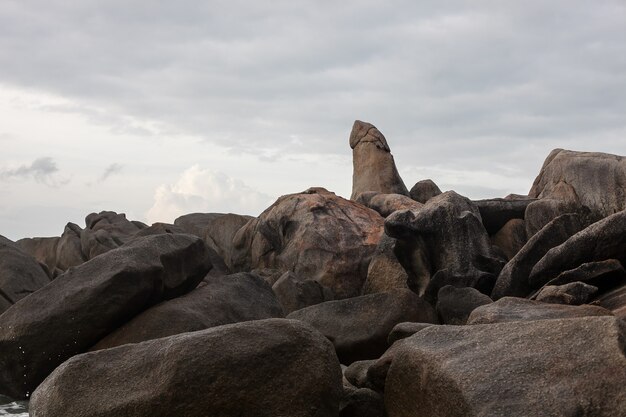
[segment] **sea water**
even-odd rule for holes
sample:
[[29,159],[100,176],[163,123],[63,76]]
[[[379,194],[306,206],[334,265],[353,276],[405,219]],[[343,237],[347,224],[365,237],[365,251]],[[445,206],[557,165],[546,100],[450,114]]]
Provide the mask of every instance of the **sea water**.
[[28,402],[24,401],[13,401],[10,399],[1,395],[0,396],[0,416],[23,417],[28,417]]

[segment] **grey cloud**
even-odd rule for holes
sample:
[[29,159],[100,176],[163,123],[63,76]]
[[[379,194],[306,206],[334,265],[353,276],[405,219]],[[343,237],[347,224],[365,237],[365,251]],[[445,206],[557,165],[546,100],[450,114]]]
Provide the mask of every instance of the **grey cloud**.
[[[257,2],[233,1],[126,2],[102,1],[83,3],[50,0],[37,2],[12,2],[0,4],[0,81],[53,92],[76,99],[81,105],[64,111],[82,112],[119,132],[132,128],[147,135],[162,131],[185,133],[272,161],[294,153],[349,154],[347,138],[353,119],[370,120],[383,131],[402,166],[414,166],[438,163],[454,168],[491,169],[497,163],[515,165],[530,179],[552,147],[626,152],[626,141],[615,141],[626,129],[626,25],[626,4],[620,0],[589,2],[582,0],[499,2],[490,0],[449,2],[373,1],[315,2],[295,1]],[[133,118],[162,122],[154,131],[133,125]],[[290,140],[296,134],[303,146]]]
[[33,178],[38,182],[53,186],[63,185],[68,180],[57,180],[53,177],[59,170],[55,161],[50,157],[43,157],[35,160],[30,165],[22,165],[16,168],[10,169],[4,169],[0,170],[0,179],[21,178]]
[[102,174],[98,179],[98,182],[103,182],[109,178],[111,176],[119,173],[123,170],[124,166],[120,164],[116,163],[112,163],[111,165],[107,166]]

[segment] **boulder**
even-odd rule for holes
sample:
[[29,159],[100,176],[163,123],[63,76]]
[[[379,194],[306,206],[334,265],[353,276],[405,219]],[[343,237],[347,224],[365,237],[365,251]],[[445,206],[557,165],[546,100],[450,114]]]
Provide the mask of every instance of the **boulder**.
[[333,300],[333,294],[329,289],[322,286],[316,281],[312,280],[303,280],[299,278],[294,274],[290,272],[285,272],[271,288],[283,307],[284,312],[287,314],[300,309],[327,301]]
[[364,388],[358,389],[344,389],[344,395],[340,403],[339,412],[339,417],[385,417],[385,411],[383,397],[378,393],[370,389]]
[[344,376],[350,383],[352,385],[357,388],[372,388],[368,380],[367,375],[368,370],[377,360],[364,360],[354,362],[347,367],[344,371]]
[[22,251],[18,245],[3,236],[0,236],[0,315],[11,306],[23,298],[48,284],[50,280],[47,274],[35,258]]
[[193,289],[202,279],[211,266],[206,255],[206,247],[201,239],[190,235],[162,234],[141,239],[97,257],[79,266],[72,268],[44,287],[21,300],[0,316],[0,393],[16,398],[26,398],[53,369],[72,356],[85,351],[103,337],[145,309],[163,300],[179,296]]
[[103,211],[99,213],[91,213],[85,218],[86,228],[82,230],[80,237],[81,241],[81,250],[87,259],[91,259],[99,255],[122,245],[133,237],[139,231],[147,226],[137,222],[132,222],[127,220],[125,214],[108,211]]
[[239,273],[231,275],[210,278],[188,294],[161,303],[144,311],[99,341],[91,350],[105,349],[130,343],[136,343],[177,334],[196,331],[227,324],[255,320],[284,317],[282,306],[267,283],[252,273]]
[[424,329],[433,325],[432,323],[405,322],[396,325],[389,334],[387,341],[389,346],[393,345],[397,341],[409,337],[418,332]]
[[590,223],[589,216],[589,211],[584,209],[577,201],[566,201],[550,198],[533,201],[527,208],[525,215],[525,224],[527,237],[531,237],[538,232],[551,221],[564,214],[577,214],[581,217],[582,221],[588,224]]
[[582,264],[578,267],[571,270],[565,271],[560,274],[555,278],[549,281],[545,286],[559,286],[576,282],[581,282],[595,286],[603,292],[626,283],[626,272],[620,262],[615,259],[608,259],[603,261],[591,262]]
[[498,231],[490,237],[492,244],[500,248],[508,261],[512,259],[521,249],[527,243],[525,223],[523,219],[511,219]]
[[[388,235],[402,241],[414,242],[416,246],[405,248],[425,253],[432,278],[428,284],[427,289],[423,289],[424,282],[416,283],[409,282],[409,287],[419,293],[423,292],[429,301],[435,301],[438,290],[446,285],[479,287],[482,292],[489,293],[504,263],[493,250],[489,237],[482,223],[480,214],[476,206],[468,199],[451,190],[431,199],[418,211],[407,210],[395,212],[385,220],[385,230]],[[420,259],[418,254],[405,252],[397,258],[412,263],[407,271],[409,276],[425,276],[424,264],[414,263],[410,259]],[[434,274],[440,275],[436,280]]]
[[553,416],[585,416],[604,417],[626,415],[626,392],[622,383],[626,378],[626,361],[623,348],[626,342],[626,327],[623,322],[613,317],[586,317],[575,319],[534,321],[475,326],[433,326],[395,344],[396,352],[386,377],[384,397],[388,415],[395,417],[429,416],[434,417],[513,416],[526,417]]
[[507,322],[575,318],[593,316],[608,316],[612,315],[610,311],[598,306],[588,305],[574,306],[570,305],[554,304],[514,297],[505,297],[493,303],[484,305],[474,309],[467,320],[467,324],[482,324],[503,323]]
[[557,276],[564,271],[573,269],[584,263],[599,261],[610,259],[618,259],[623,265],[626,261],[626,211],[621,211],[595,223],[575,234],[558,246],[552,248],[545,255],[532,269],[529,279],[530,286],[538,288]]
[[411,189],[409,193],[410,197],[414,200],[420,203],[425,204],[429,200],[434,197],[439,195],[442,193],[438,186],[430,179],[426,179],[417,182]]
[[60,271],[65,271],[71,267],[79,265],[83,263],[87,260],[87,256],[83,253],[81,245],[81,234],[83,230],[77,225],[71,222],[66,225],[57,245],[56,260],[56,266]]
[[301,193],[282,196],[258,217],[253,219],[237,232],[233,241],[232,268],[236,271],[249,271],[255,269],[270,268],[284,272],[291,271],[303,279],[314,280],[331,289],[336,298],[346,298],[358,295],[366,278],[368,265],[383,232],[383,219],[376,212],[354,202],[343,199],[322,188],[314,188]]
[[498,277],[494,288],[491,294],[492,300],[497,300],[505,296],[517,296],[524,297],[531,293],[533,288],[527,280],[533,267],[550,249],[564,242],[571,236],[583,228],[583,223],[579,216],[575,214],[565,214],[553,220],[538,233],[532,236],[522,248],[503,268]]
[[396,239],[390,237],[384,234],[380,240],[370,262],[366,280],[363,286],[362,293],[364,295],[381,292],[386,292],[395,289],[408,288],[408,274],[400,263],[395,254]]
[[439,290],[436,307],[437,312],[441,323],[457,325],[464,325],[473,310],[480,306],[492,303],[492,300],[486,295],[471,287],[467,287],[457,288],[449,285],[443,287]]
[[57,246],[61,237],[36,237],[34,238],[26,238],[16,241],[15,244],[24,252],[32,256],[41,264],[45,265],[48,270],[50,278],[54,277],[58,274],[57,263]]
[[567,284],[555,286],[552,285],[544,286],[540,291],[535,298],[538,301],[549,303],[575,305],[579,305],[587,303],[598,290],[597,287],[580,282],[573,282]]
[[604,294],[598,298],[595,302],[602,307],[607,309],[611,311],[614,315],[622,319],[622,320],[626,320],[626,283]]
[[524,219],[526,208],[535,199],[518,199],[494,198],[496,199],[476,200],[471,202],[478,208],[484,227],[491,236],[496,233],[510,221],[514,219]]
[[89,416],[108,417],[150,416],[155,417],[178,415],[189,417],[213,416],[218,417],[247,416],[270,417],[281,416],[304,417],[336,417],[343,392],[340,367],[331,344],[318,333],[301,323],[282,319],[269,319],[221,326],[199,331],[75,356],[58,367],[34,392],[30,405],[30,412],[41,417]]
[[436,313],[433,308],[410,290],[396,290],[391,292],[367,295],[343,300],[326,302],[302,309],[289,314],[287,318],[300,320],[308,323],[318,330],[333,342],[341,363],[346,364],[361,360],[378,358],[387,349],[387,336],[396,324],[407,321],[437,323]]
[[353,152],[353,182],[351,200],[354,200],[361,192],[374,191],[386,194],[401,194],[408,197],[409,193],[397,170],[394,160],[386,140],[382,133],[372,124],[356,120],[353,126],[349,142]]
[[383,217],[387,217],[392,213],[399,210],[419,210],[423,205],[404,195],[398,194],[385,194],[371,191],[359,194],[355,199],[355,201],[379,213]]
[[[626,157],[596,152],[578,152],[560,149],[555,149],[547,157],[530,191],[529,196],[542,199],[549,198],[564,200],[569,197],[578,200],[581,205],[589,209],[593,218],[600,219],[626,209]],[[563,189],[565,185],[569,193],[564,195]]]

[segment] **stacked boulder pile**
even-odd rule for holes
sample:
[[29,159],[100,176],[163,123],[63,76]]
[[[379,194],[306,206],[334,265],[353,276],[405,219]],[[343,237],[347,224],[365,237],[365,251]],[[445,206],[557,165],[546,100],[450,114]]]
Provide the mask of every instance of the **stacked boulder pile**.
[[180,217],[172,224],[145,225],[113,212],[91,213],[83,228],[70,222],[60,237],[22,239],[16,242],[0,237],[0,396],[30,400],[30,414],[35,417],[273,416],[309,417],[596,416],[626,416],[626,158],[607,154],[555,150],[548,156],[528,195],[473,201],[453,191],[442,192],[432,180],[422,179],[409,190],[398,173],[385,136],[374,126],[356,120],[350,138],[354,164],[353,191],[350,201],[320,187],[281,197],[258,217],[200,212]]

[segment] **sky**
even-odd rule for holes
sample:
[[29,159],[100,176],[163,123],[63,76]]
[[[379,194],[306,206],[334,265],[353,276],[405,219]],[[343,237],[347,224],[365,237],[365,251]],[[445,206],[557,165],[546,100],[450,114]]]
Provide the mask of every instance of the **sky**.
[[24,237],[60,235],[69,220],[83,226],[86,214],[103,210],[123,212],[133,220],[171,222],[180,215],[193,212],[230,212],[257,215],[280,196],[320,185],[348,199],[351,191],[352,155],[347,141],[355,118],[373,123],[385,135],[407,187],[431,177],[442,190],[452,189],[474,199],[527,193],[547,154],[555,148],[626,154],[626,4],[623,0],[425,1],[240,1],[2,0],[0,10],[0,234],[14,240]]

